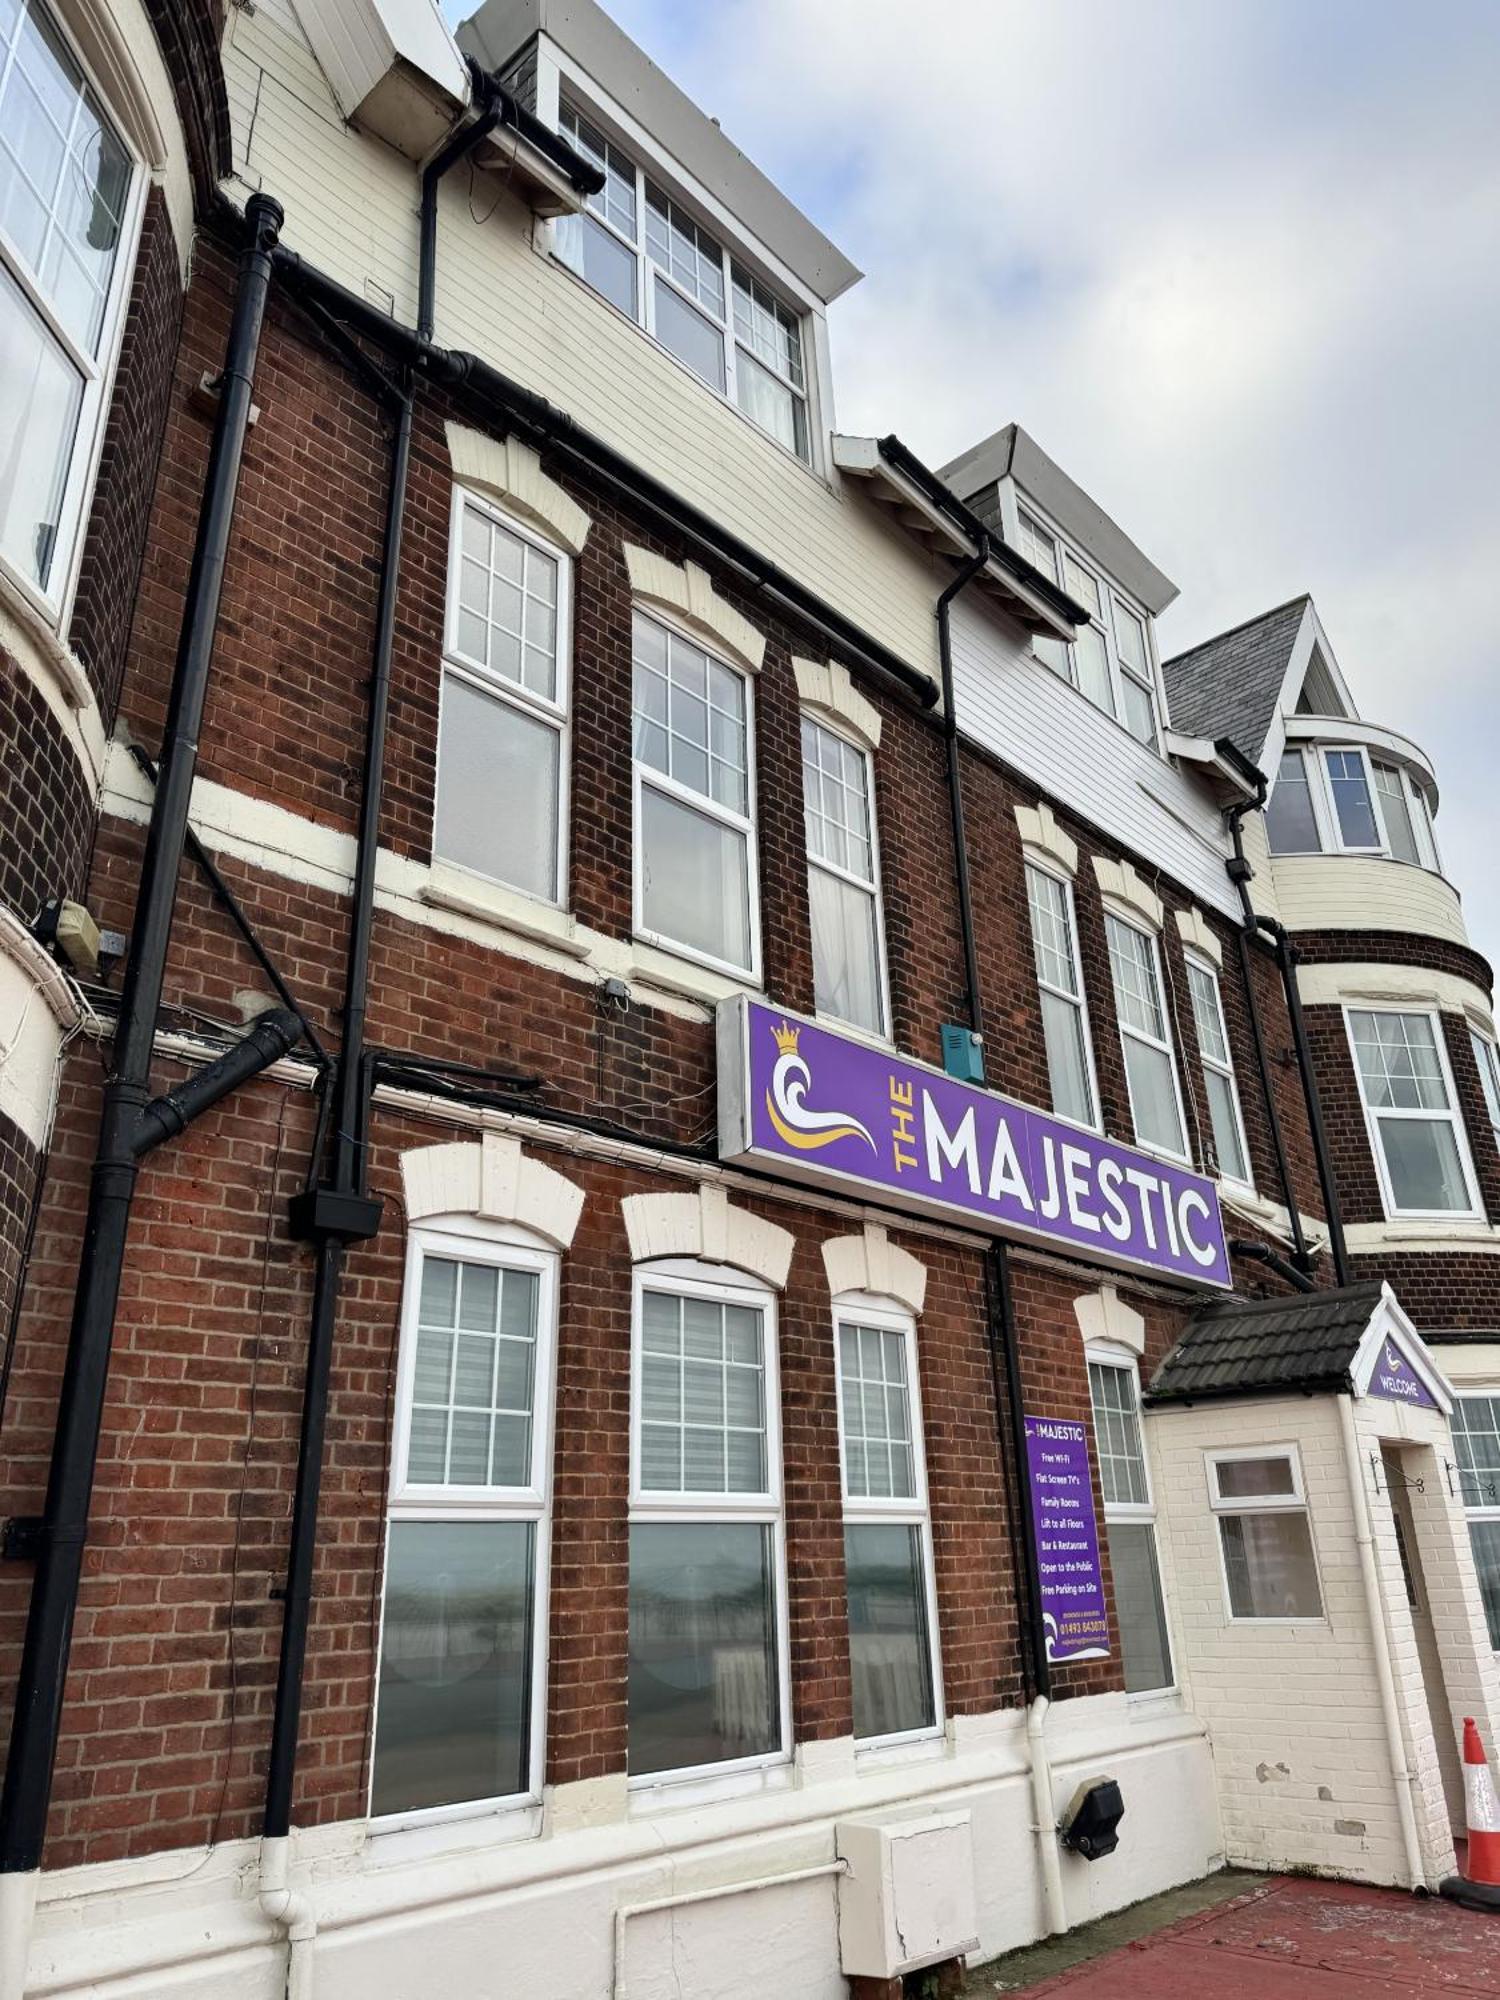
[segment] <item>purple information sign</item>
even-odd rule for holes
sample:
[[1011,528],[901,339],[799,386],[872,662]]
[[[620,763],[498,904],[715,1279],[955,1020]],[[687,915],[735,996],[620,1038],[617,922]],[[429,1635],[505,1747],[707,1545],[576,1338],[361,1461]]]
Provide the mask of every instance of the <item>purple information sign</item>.
[[1100,1563],[1098,1536],[1091,1481],[1087,1428],[1080,1422],[1026,1416],[1025,1425],[1029,1477],[1048,1659],[1056,1662],[1109,1656],[1109,1623]]
[[1096,1261],[1133,1265],[1201,1285],[1228,1287],[1232,1279],[1215,1186],[1202,1176],[817,1024],[739,995],[719,1006],[720,1157],[772,1166],[784,1176],[816,1183],[879,1189],[907,1208],[965,1220],[996,1235],[1040,1239]]
[[1438,1408],[1436,1401],[1409,1361],[1388,1335],[1383,1342],[1367,1390],[1367,1395],[1432,1409]]

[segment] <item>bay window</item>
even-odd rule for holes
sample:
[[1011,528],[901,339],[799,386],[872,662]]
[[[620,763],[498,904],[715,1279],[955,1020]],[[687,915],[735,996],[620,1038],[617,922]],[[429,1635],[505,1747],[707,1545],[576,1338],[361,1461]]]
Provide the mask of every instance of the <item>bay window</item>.
[[844,1506],[846,1577],[855,1738],[859,1740],[897,1740],[936,1731],[941,1723],[933,1568],[917,1375],[916,1337],[913,1319],[875,1301],[850,1298],[836,1308],[838,1402]]
[[1323,758],[1340,846],[1346,851],[1372,851],[1380,849],[1383,843],[1377,820],[1369,769],[1363,751],[1356,748],[1324,749]]
[[582,213],[553,222],[557,256],[598,292],[643,327],[704,382],[805,463],[812,459],[803,319],[565,97],[560,107],[559,128],[572,145],[606,175],[605,187],[589,197]]
[[804,813],[817,1011],[880,1035],[886,1032],[885,961],[873,798],[873,764],[869,753],[819,720],[804,714],[801,725]]
[[1033,943],[1053,1110],[1061,1116],[1095,1128],[1098,1124],[1092,1050],[1086,1000],[1078,954],[1072,884],[1029,860],[1025,867]]
[[1479,1073],[1488,1122],[1496,1147],[1500,1151],[1500,1054],[1493,1039],[1470,1026],[1470,1040]]
[[762,1287],[725,1278],[711,1267],[673,1266],[638,1272],[634,1310],[629,1567],[628,1770],[633,1779],[767,1764],[785,1755],[788,1737],[784,1643],[785,1601],[774,1295]]
[[536,1799],[541,1782],[556,1256],[519,1232],[457,1233],[431,1227],[413,1231],[404,1303],[369,1808],[376,1817]]
[[1217,1518],[1223,1576],[1229,1615],[1233,1622],[1279,1622],[1317,1620],[1323,1616],[1321,1589],[1296,1447],[1254,1447],[1208,1455],[1210,1505]]
[[1189,953],[1186,965],[1210,1118],[1215,1160],[1220,1176],[1247,1186],[1253,1185],[1249,1157],[1217,970],[1207,961]]
[[434,856],[553,904],[562,901],[566,838],[568,673],[571,581],[568,558],[474,493],[455,490],[445,656],[441,695],[433,844]]
[[1141,1429],[1137,1375],[1134,1364],[1107,1353],[1089,1350],[1088,1366],[1096,1455],[1099,1470],[1125,1686],[1130,1694],[1170,1688],[1174,1678],[1156,1542],[1155,1513]]
[[1323,844],[1309,776],[1307,753],[1299,748],[1287,748],[1282,755],[1275,784],[1266,806],[1268,842],[1273,855],[1321,852]]
[[1182,1160],[1189,1156],[1170,1025],[1164,1003],[1158,939],[1109,911],[1105,915],[1116,1007],[1135,1134],[1140,1144]]
[[1268,843],[1273,854],[1341,853],[1379,855],[1435,871],[1439,864],[1430,811],[1424,790],[1410,769],[1368,753],[1361,745],[1286,746],[1266,808]]
[[1023,505],[1018,510],[1018,548],[1027,561],[1089,612],[1091,624],[1079,630],[1072,644],[1035,636],[1031,646],[1044,663],[1104,711],[1122,721],[1136,738],[1154,749],[1158,742],[1158,702],[1148,623],[1087,563]]
[[1346,1009],[1347,1029],[1387,1214],[1419,1216],[1478,1215],[1480,1207],[1438,1014],[1413,1010]]
[[752,699],[748,678],[658,619],[636,611],[633,632],[636,929],[645,939],[753,980],[759,977],[759,926],[751,743]]
[[109,374],[117,349],[143,178],[58,26],[40,0],[13,0],[0,8],[0,381],[0,557],[11,576],[55,616],[67,595],[101,431]]
[[1450,1421],[1460,1485],[1491,1646],[1500,1652],[1500,1393],[1462,1394],[1454,1399]]

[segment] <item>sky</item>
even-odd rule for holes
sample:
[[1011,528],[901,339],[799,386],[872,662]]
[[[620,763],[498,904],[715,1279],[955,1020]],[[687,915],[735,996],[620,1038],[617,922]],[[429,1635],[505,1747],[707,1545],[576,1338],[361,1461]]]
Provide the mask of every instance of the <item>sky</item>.
[[830,313],[838,428],[900,437],[934,466],[1011,420],[1019,421],[1181,588],[1157,633],[1164,655],[1309,590],[1362,716],[1407,732],[1434,760],[1440,785],[1439,840],[1479,949],[1500,953],[1500,720],[1500,0],[951,0],[917,9],[900,0],[604,0],[622,26],[868,275]]

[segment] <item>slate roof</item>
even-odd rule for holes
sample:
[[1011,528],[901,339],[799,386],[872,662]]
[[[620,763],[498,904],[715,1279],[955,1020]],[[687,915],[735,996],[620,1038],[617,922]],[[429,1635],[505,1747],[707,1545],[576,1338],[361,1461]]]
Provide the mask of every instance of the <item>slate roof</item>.
[[1383,1294],[1379,1281],[1292,1297],[1250,1302],[1214,1301],[1195,1312],[1143,1395],[1147,1403],[1194,1401],[1223,1396],[1342,1390],[1348,1387],[1348,1369]]
[[1213,740],[1228,736],[1245,755],[1258,764],[1277,709],[1288,662],[1310,598],[1304,594],[1162,663],[1173,730]]

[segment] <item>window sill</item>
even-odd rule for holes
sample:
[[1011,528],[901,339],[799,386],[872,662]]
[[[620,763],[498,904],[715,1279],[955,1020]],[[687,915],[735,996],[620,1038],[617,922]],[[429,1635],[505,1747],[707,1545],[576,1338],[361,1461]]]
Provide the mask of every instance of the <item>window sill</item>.
[[485,1803],[472,1806],[458,1806],[371,1820],[367,1827],[373,1858],[380,1863],[397,1865],[445,1854],[512,1844],[540,1836],[543,1826],[543,1807],[534,1801],[497,1806]]
[[942,1760],[950,1755],[950,1745],[945,1730],[940,1726],[920,1733],[883,1739],[879,1738],[855,1745],[856,1770],[880,1769]]
[[792,1759],[778,1754],[774,1759],[719,1774],[696,1773],[674,1777],[669,1774],[660,1779],[650,1776],[629,1781],[629,1817],[634,1818],[648,1817],[664,1811],[681,1810],[792,1787],[795,1775]]
[[747,992],[757,994],[763,991],[761,983],[747,974],[738,976],[716,970],[653,944],[639,935],[634,939],[630,975],[649,985],[711,1006],[723,999]]
[[590,956],[590,945],[578,937],[576,921],[569,913],[467,870],[434,859],[428,879],[420,891],[425,902],[490,921],[521,936],[541,942],[581,960]]

